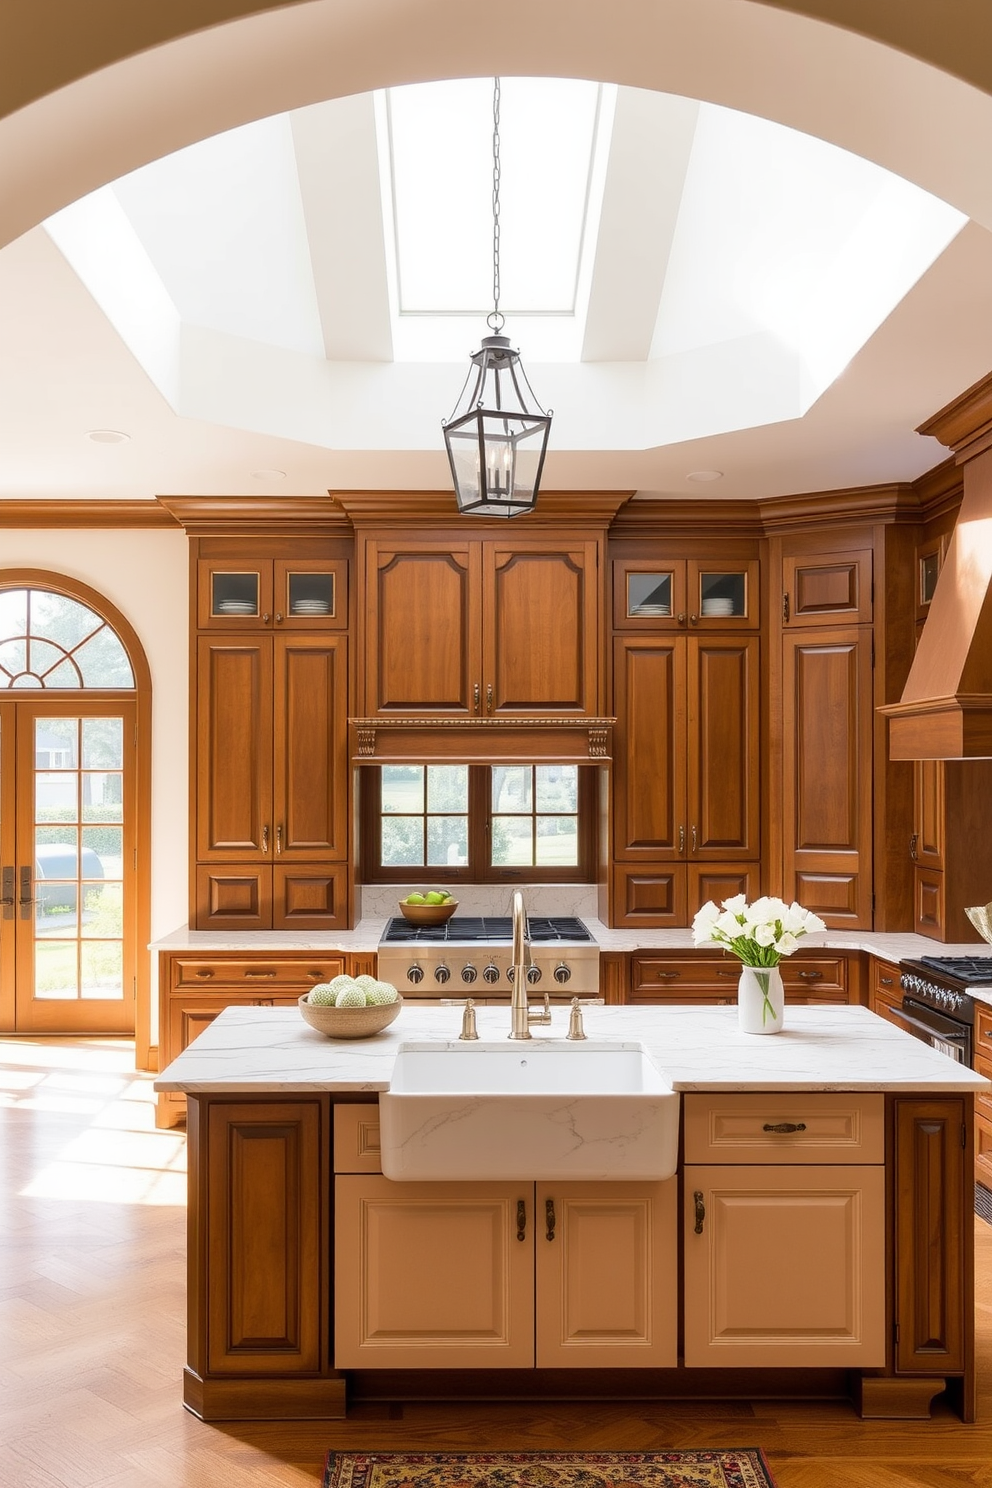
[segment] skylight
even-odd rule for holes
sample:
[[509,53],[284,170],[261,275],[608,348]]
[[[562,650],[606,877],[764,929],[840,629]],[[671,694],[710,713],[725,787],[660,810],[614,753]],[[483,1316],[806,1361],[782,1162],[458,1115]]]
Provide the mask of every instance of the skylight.
[[[480,78],[409,86],[386,91],[379,114],[384,206],[392,262],[398,357],[406,360],[405,340],[420,358],[464,354],[466,336],[477,338],[492,307],[492,78]],[[590,82],[562,79],[507,78],[501,81],[500,155],[502,169],[500,191],[501,308],[509,320],[554,317],[572,320],[567,342],[569,353],[576,356],[588,291],[590,248],[596,240],[614,89]],[[424,325],[424,318],[459,317],[471,321],[469,327]],[[547,355],[564,354],[567,344],[558,335],[556,342],[543,337]],[[421,318],[411,337],[401,325],[409,317]]]

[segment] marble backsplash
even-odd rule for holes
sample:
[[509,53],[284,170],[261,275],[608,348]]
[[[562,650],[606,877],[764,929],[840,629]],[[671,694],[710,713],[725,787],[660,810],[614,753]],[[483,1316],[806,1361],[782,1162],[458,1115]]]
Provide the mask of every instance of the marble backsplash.
[[[569,884],[521,885],[528,914],[543,916],[574,916],[582,918],[595,918],[598,914],[598,893],[596,885]],[[514,885],[498,884],[458,885],[451,886],[451,891],[458,902],[459,916],[509,916]],[[434,886],[427,880],[407,884],[363,885],[360,889],[360,919],[384,919],[399,913],[397,902],[411,892]]]

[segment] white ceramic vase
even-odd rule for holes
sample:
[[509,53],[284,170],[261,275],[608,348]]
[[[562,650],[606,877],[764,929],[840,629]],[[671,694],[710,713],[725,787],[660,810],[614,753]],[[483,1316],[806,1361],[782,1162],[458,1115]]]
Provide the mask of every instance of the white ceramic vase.
[[784,987],[779,967],[761,968],[743,965],[738,985],[738,1023],[741,1031],[750,1034],[774,1034],[782,1031],[784,1019]]

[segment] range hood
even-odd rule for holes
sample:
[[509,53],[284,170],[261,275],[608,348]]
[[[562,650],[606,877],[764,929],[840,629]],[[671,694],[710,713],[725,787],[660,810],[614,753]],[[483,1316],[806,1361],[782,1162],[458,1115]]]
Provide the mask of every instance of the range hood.
[[961,759],[992,758],[992,379],[990,375],[920,427],[919,432],[933,435],[954,450],[958,464],[963,466],[964,496],[901,700],[879,710],[889,718],[889,754],[892,759]]

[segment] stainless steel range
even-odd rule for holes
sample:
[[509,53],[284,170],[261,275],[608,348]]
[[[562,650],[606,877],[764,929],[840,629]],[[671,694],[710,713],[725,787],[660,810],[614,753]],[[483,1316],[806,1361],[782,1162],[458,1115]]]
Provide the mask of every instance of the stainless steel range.
[[[511,989],[512,931],[510,918],[454,916],[441,926],[414,926],[401,917],[389,919],[378,948],[379,976],[397,986],[404,996],[508,1000]],[[530,966],[527,981],[538,998],[547,992],[553,1000],[599,996],[599,946],[578,918],[528,916]]]
[[974,1001],[969,991],[977,988],[992,991],[992,956],[926,957],[900,963],[900,984],[903,990],[902,1017],[906,1030],[969,1067],[973,1064]]

